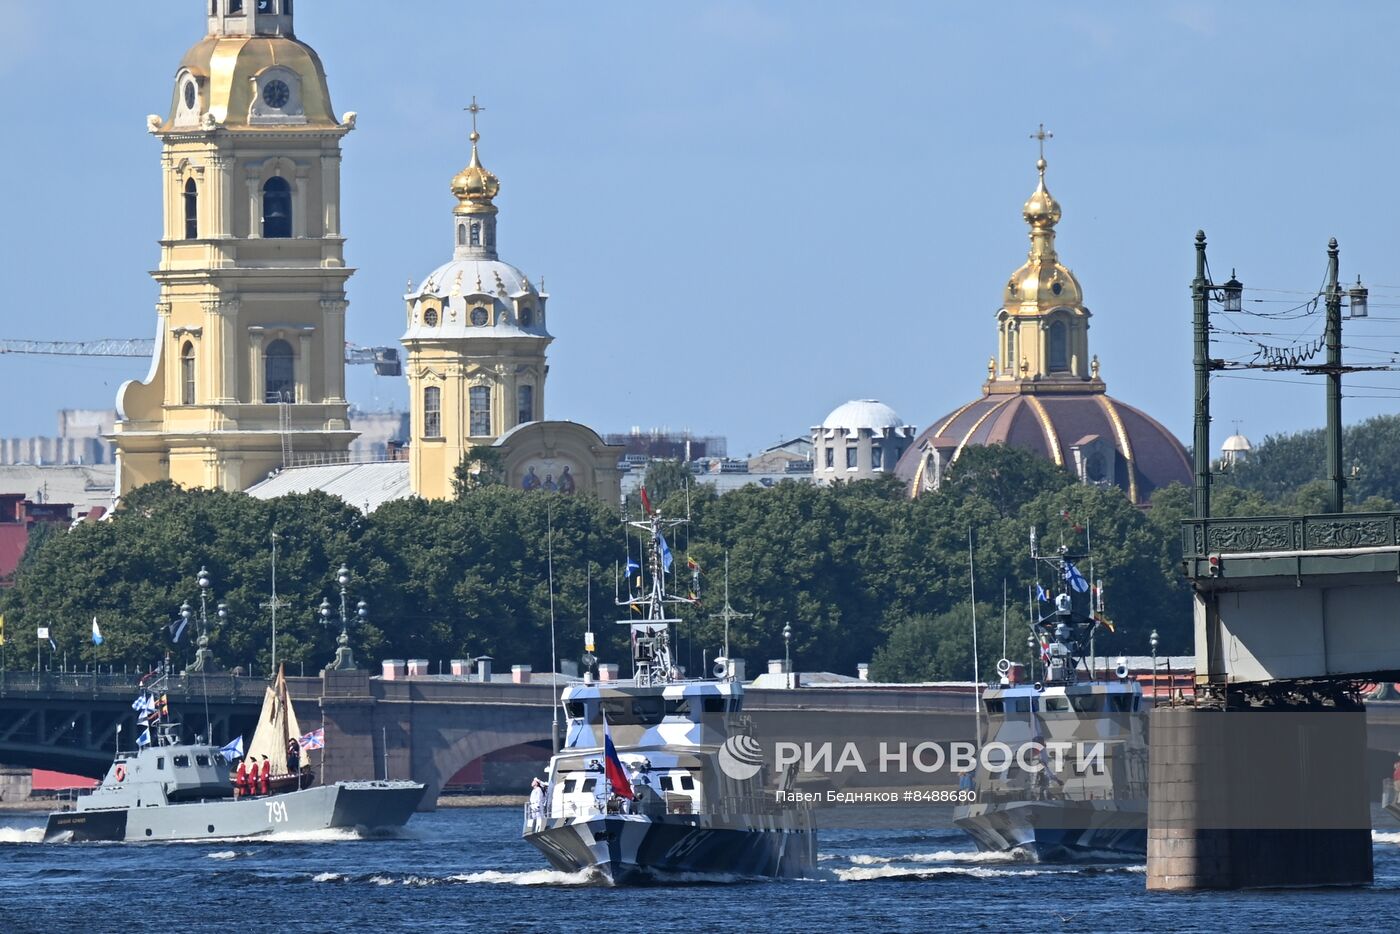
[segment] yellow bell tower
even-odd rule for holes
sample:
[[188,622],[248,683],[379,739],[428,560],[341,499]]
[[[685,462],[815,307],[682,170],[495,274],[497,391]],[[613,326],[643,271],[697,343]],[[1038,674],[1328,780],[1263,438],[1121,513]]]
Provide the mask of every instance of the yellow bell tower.
[[148,130],[162,142],[163,216],[155,351],[147,377],[122,384],[117,396],[117,493],[164,478],[189,487],[245,489],[283,465],[345,461],[351,439],[344,389],[345,284],[353,271],[344,264],[339,205],[341,140],[354,126],[354,113],[335,118],[320,58],[294,35],[293,0],[200,0],[208,6],[208,35],[187,52],[176,73],[169,116],[148,116]]
[[411,419],[410,473],[412,490],[421,497],[439,499],[451,497],[454,469],[475,446],[495,444],[500,437],[543,418],[547,348],[553,339],[546,327],[547,296],[519,269],[499,259],[496,244],[498,178],[482,166],[477,147],[476,114],[484,109],[472,102],[471,163],[453,178],[450,187],[457,201],[452,214],[453,257],[405,295],[407,327],[402,341],[406,349]]

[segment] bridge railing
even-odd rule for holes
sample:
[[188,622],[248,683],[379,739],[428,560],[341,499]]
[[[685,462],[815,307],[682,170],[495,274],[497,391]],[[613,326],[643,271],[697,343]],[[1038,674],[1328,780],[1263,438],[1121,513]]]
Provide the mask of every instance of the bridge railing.
[[[137,677],[127,674],[49,671],[0,671],[0,697],[19,694],[72,695],[91,697],[134,699],[145,688]],[[164,691],[177,696],[201,696],[207,693],[212,698],[245,701],[261,699],[269,682],[264,679],[219,672],[207,674],[187,673],[175,676],[165,683]],[[287,678],[289,693],[295,700],[312,699],[320,696],[321,679],[317,678]]]

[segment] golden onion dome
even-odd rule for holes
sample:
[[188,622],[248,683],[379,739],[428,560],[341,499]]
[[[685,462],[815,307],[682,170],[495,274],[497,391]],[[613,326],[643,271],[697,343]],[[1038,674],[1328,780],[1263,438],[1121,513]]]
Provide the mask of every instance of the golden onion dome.
[[1039,228],[1054,227],[1061,218],[1061,209],[1059,204],[1049,192],[1045,184],[1045,171],[1047,164],[1042,157],[1037,163],[1039,178],[1037,189],[1026,202],[1023,208],[1023,217],[1032,227]]
[[481,165],[477,148],[479,133],[474,130],[469,136],[473,147],[469,165],[452,178],[451,187],[453,193],[461,203],[459,207],[467,207],[489,205],[499,191],[500,187],[499,179]]

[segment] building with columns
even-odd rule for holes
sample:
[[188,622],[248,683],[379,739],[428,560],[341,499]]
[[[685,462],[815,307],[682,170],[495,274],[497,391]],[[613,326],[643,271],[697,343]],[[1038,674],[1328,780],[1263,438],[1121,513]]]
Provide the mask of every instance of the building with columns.
[[438,267],[405,295],[406,328],[403,339],[410,392],[411,429],[409,467],[413,493],[436,499],[452,497],[454,472],[478,447],[495,447],[508,484],[521,488],[593,493],[615,502],[620,494],[622,446],[609,445],[591,429],[575,423],[544,420],[547,366],[549,296],[518,268],[500,260],[497,250],[498,178],[481,164],[475,120],[481,109],[472,101],[471,162],[450,181],[455,203],[451,215],[452,260]]
[[341,140],[354,126],[355,114],[334,115],[324,70],[316,52],[295,37],[292,0],[207,0],[207,35],[186,53],[176,72],[168,116],[148,116],[148,129],[161,143],[163,226],[157,271],[156,346],[147,376],[121,385],[117,397],[118,421],[111,437],[116,447],[118,496],[141,484],[169,478],[182,485],[242,490],[284,465],[344,461],[351,439],[344,388],[345,284],[353,271],[345,265],[339,212]]
[[1155,489],[1174,481],[1190,483],[1193,469],[1184,446],[1162,425],[1143,412],[1108,396],[1097,356],[1091,355],[1089,344],[1090,315],[1077,277],[1059,260],[1055,245],[1056,228],[1063,211],[1045,184],[1046,163],[1042,149],[1036,189],[1024,205],[1022,215],[1029,227],[1030,248],[1027,260],[1010,275],[1003,289],[1002,306],[996,313],[996,351],[988,361],[981,396],[934,420],[916,439],[897,464],[896,474],[910,483],[913,495],[939,487],[943,473],[969,445],[1006,444],[1030,450],[1071,471],[1081,482],[1120,486],[1134,503],[1146,503]]

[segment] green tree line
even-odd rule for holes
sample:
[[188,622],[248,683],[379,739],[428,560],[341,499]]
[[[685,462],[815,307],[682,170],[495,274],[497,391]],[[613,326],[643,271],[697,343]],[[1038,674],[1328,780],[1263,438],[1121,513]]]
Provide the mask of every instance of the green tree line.
[[[641,548],[635,532],[628,537],[616,509],[593,498],[511,490],[492,480],[491,464],[482,464],[462,481],[455,501],[401,500],[366,515],[335,497],[313,492],[263,501],[242,494],[154,485],[133,492],[110,520],[34,536],[10,588],[0,593],[9,668],[33,667],[38,626],[46,626],[71,662],[145,669],[169,654],[177,666],[192,659],[198,620],[176,645],[169,629],[184,601],[199,611],[198,570],[210,572],[210,647],[221,666],[266,674],[271,657],[270,594],[272,535],[278,543],[278,656],[292,670],[314,671],[330,660],[339,628],[336,568],[350,568],[349,607],[365,599],[369,618],[350,622],[351,643],[363,665],[391,657],[428,659],[432,663],[484,655],[549,671],[551,605],[560,657],[578,657],[586,628],[598,633],[601,659],[627,664],[625,611],[616,604],[619,568]],[[873,677],[895,680],[963,679],[972,675],[970,567],[975,573],[981,672],[990,672],[1005,648],[1012,660],[1026,660],[1028,596],[1038,573],[1029,551],[1029,529],[1037,528],[1042,551],[1092,546],[1094,576],[1101,581],[1117,634],[1100,639],[1100,653],[1147,653],[1150,631],[1158,630],[1163,654],[1191,652],[1190,592],[1180,574],[1180,521],[1191,513],[1191,491],[1179,485],[1157,491],[1150,509],[1135,508],[1117,488],[1079,484],[1064,470],[1023,451],[997,446],[965,449],[939,490],[910,501],[901,483],[888,479],[820,487],[793,482],[747,487],[723,496],[687,480],[679,465],[654,464],[647,483],[663,512],[693,519],[673,540],[675,591],[699,590],[699,604],[681,608],[676,647],[680,662],[698,674],[721,649],[725,555],[732,605],[752,617],[735,621],[729,635],[733,653],[755,668],[790,651],[798,668],[854,674],[857,662],[870,661]],[[1219,475],[1214,500],[1217,515],[1281,514],[1313,509],[1317,478],[1304,476],[1294,439],[1269,438],[1248,466]],[[1357,506],[1388,509],[1394,488],[1368,481],[1351,489]],[[106,642],[95,648],[88,637],[96,615]],[[328,626],[315,611],[324,598],[336,609]],[[1385,432],[1400,431],[1400,419],[1375,420]],[[226,619],[212,614],[217,602],[227,604]],[[1364,431],[1352,450],[1369,451]]]

